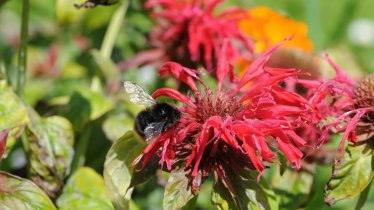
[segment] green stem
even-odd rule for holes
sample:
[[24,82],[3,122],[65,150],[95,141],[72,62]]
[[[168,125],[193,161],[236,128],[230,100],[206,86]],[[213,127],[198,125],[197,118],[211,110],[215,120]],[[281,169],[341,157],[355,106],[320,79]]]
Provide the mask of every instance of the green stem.
[[122,3],[121,7],[117,9],[112,18],[106,32],[100,51],[100,54],[105,58],[109,59],[112,53],[113,47],[115,42],[117,38],[117,36],[121,28],[124,18],[125,17],[129,2],[128,0],[123,0]]
[[91,127],[90,125],[86,125],[86,129],[83,132],[76,146],[75,151],[74,159],[71,168],[71,172],[73,172],[80,167],[84,165],[85,161],[86,153],[88,147],[88,143],[90,138],[91,131]]
[[26,72],[27,62],[27,55],[28,35],[28,25],[29,9],[30,3],[29,5],[29,0],[23,0],[22,15],[21,32],[21,36],[19,52],[18,57],[18,65],[16,77],[16,90],[17,94],[21,97],[23,96],[23,91],[25,83]]

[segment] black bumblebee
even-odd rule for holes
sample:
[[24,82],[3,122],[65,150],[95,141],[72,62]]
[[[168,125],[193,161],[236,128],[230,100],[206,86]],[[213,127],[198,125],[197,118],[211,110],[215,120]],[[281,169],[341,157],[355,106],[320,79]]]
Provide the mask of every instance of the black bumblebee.
[[148,106],[145,110],[141,111],[137,116],[136,115],[134,128],[136,132],[148,142],[159,135],[163,132],[177,124],[179,122],[181,113],[177,108],[167,103],[158,103],[138,85],[134,83],[129,81],[125,81],[124,86],[126,91],[130,97],[130,101],[137,104]]

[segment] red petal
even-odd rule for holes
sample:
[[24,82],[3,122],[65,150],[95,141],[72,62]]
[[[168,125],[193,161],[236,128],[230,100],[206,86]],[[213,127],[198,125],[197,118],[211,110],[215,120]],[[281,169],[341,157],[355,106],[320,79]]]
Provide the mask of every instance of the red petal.
[[261,70],[261,69],[270,57],[273,52],[285,42],[290,40],[294,37],[292,36],[291,36],[289,37],[275,45],[269,49],[260,56],[255,60],[254,60],[248,68],[243,76],[239,82],[238,89],[242,88],[245,85],[254,77],[252,76],[254,72]]
[[288,160],[295,165],[297,169],[300,169],[300,161],[303,155],[287,138],[282,138],[276,137],[276,141],[277,139],[279,149],[283,152]]
[[265,168],[265,167],[262,162],[258,157],[254,148],[254,144],[252,139],[250,138],[246,138],[244,142],[243,140],[243,144],[242,146],[243,148],[247,153],[250,158],[250,159],[257,171],[262,172]]
[[158,72],[158,74],[160,77],[164,77],[171,74],[173,76],[177,79],[185,83],[190,86],[190,88],[196,92],[197,90],[197,88],[194,81],[197,77],[197,76],[194,70],[184,67],[177,63],[173,62],[165,62],[160,68]]
[[0,134],[0,160],[1,160],[5,152],[7,140],[8,132],[9,134],[9,129],[5,129],[1,131]]
[[218,59],[217,69],[216,71],[218,83],[218,90],[221,90],[222,85],[225,78],[228,74],[232,75],[233,73],[233,66],[228,62],[227,55],[227,48],[229,43],[228,39],[225,39]]
[[161,96],[166,96],[184,103],[186,104],[187,103],[191,100],[190,99],[189,97],[185,96],[178,91],[170,88],[161,88],[157,90],[152,94],[152,97],[156,99],[157,98]]
[[336,63],[332,61],[328,54],[325,54],[324,56],[325,58],[334,69],[337,75],[334,79],[337,81],[342,82],[349,85],[353,86],[354,85],[354,81],[339,67]]

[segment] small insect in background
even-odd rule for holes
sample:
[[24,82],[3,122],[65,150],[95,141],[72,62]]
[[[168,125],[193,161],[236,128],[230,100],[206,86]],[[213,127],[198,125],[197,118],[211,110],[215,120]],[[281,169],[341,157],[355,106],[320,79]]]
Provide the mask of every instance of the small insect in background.
[[167,130],[175,125],[179,122],[181,114],[179,110],[175,107],[167,103],[163,102],[157,102],[137,84],[130,81],[125,81],[124,84],[125,91],[129,94],[130,101],[135,104],[147,106],[146,109],[138,113],[135,120],[134,130],[142,137],[148,142],[158,136],[163,132]]

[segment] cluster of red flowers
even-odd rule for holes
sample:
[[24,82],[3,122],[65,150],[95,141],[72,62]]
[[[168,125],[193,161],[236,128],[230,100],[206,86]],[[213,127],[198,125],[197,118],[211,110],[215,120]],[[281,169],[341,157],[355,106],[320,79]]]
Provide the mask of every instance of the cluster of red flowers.
[[151,16],[155,18],[157,24],[150,34],[150,43],[155,48],[140,54],[119,66],[122,68],[152,62],[157,62],[174,61],[184,66],[191,68],[196,68],[202,65],[213,74],[215,65],[217,61],[219,52],[222,46],[223,40],[227,38],[231,40],[228,45],[228,57],[233,58],[239,55],[249,57],[252,55],[253,45],[249,38],[239,29],[238,24],[239,21],[248,17],[248,15],[245,10],[238,8],[228,9],[223,11],[218,14],[214,13],[215,8],[224,1],[222,0],[147,0],[145,7],[152,10]]
[[[290,92],[280,86],[281,82],[298,75],[299,71],[292,69],[285,69],[271,68],[264,66],[270,55],[281,43],[273,47],[253,62],[244,75],[239,79],[234,76],[232,67],[226,58],[227,42],[223,46],[217,66],[217,74],[218,84],[217,91],[213,91],[197,76],[196,71],[172,62],[166,63],[160,69],[161,76],[170,75],[181,81],[185,82],[193,91],[193,96],[186,96],[176,90],[168,88],[160,88],[151,96],[155,98],[166,96],[181,102],[183,106],[179,108],[182,114],[180,122],[175,126],[154,139],[136,160],[135,164],[142,161],[143,168],[149,159],[159,152],[161,166],[165,163],[169,171],[176,162],[185,161],[184,169],[190,172],[193,190],[197,190],[201,182],[214,170],[216,179],[221,179],[227,176],[227,170],[239,172],[245,169],[255,169],[261,173],[266,168],[262,161],[273,162],[276,155],[270,147],[278,148],[296,168],[300,168],[300,161],[303,155],[299,148],[303,147],[307,143],[294,131],[299,128],[304,127],[312,120],[312,109],[306,99],[296,93]],[[201,84],[203,90],[197,89],[196,81]],[[224,80],[230,74],[230,81],[224,84]],[[267,76],[266,80],[260,79]]]
[[[172,76],[190,87],[192,94],[184,95],[175,89],[161,88],[153,93],[153,98],[165,96],[180,102],[182,106],[178,107],[182,114],[179,123],[153,139],[142,153],[135,159],[134,164],[141,164],[143,169],[152,157],[159,156],[159,163],[169,171],[177,167],[187,172],[191,182],[192,189],[196,192],[201,184],[213,171],[216,181],[228,179],[228,174],[235,173],[239,176],[243,170],[257,170],[260,176],[266,167],[265,162],[274,162],[277,152],[281,152],[297,170],[301,167],[301,160],[310,149],[314,150],[329,140],[331,133],[343,133],[342,150],[346,140],[356,143],[356,130],[369,134],[374,130],[374,108],[373,99],[367,99],[374,95],[374,80],[365,83],[371,83],[372,93],[366,97],[362,85],[358,86],[326,55],[326,59],[335,70],[336,75],[333,79],[327,80],[313,76],[307,79],[308,75],[295,68],[275,68],[265,65],[271,55],[278,47],[291,38],[285,40],[272,47],[253,61],[240,78],[236,76],[230,63],[238,51],[229,40],[236,39],[242,41],[247,49],[252,49],[251,42],[236,29],[236,22],[244,13],[233,14],[239,10],[230,10],[213,17],[212,11],[222,0],[182,0],[178,1],[164,0],[149,0],[146,4],[149,9],[158,6],[162,9],[153,13],[154,16],[162,20],[153,32],[153,40],[169,59],[176,62],[165,62],[158,71],[160,77]],[[215,91],[200,78],[195,64],[203,64],[208,71],[214,69],[218,84]],[[303,86],[305,93],[300,93],[295,89],[296,85]],[[358,102],[358,92],[364,104]],[[297,75],[304,75],[301,80]]]

